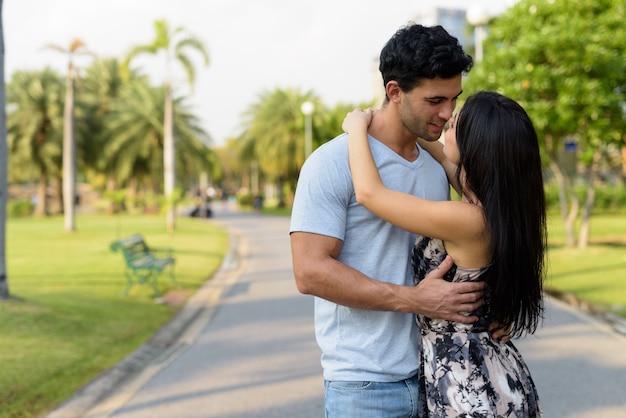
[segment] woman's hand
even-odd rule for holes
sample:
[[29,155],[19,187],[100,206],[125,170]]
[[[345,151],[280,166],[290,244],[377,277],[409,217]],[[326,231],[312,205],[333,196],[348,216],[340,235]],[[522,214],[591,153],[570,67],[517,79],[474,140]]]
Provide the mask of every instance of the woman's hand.
[[372,109],[368,109],[364,110],[357,108],[347,114],[342,124],[342,128],[346,133],[355,132],[353,133],[366,131],[368,127],[371,122],[374,112]]
[[505,326],[500,324],[494,321],[489,328],[489,332],[491,333],[491,337],[495,340],[504,343],[508,343],[511,338],[510,334],[512,327],[510,326]]

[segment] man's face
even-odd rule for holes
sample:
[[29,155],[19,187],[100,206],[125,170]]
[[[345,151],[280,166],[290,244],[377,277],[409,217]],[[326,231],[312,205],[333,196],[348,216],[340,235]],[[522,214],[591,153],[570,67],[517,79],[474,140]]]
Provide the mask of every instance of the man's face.
[[405,93],[401,93],[400,115],[403,125],[414,135],[429,141],[435,141],[439,139],[446,123],[452,116],[458,97],[462,92],[462,78],[459,74],[456,78],[444,79],[439,78],[423,80],[422,84]]

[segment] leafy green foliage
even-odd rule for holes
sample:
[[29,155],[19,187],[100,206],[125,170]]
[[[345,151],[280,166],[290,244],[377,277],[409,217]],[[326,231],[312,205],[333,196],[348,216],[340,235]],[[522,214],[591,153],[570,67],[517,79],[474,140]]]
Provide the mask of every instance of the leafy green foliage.
[[492,23],[485,45],[485,57],[468,76],[465,90],[472,91],[480,89],[496,90],[519,101],[530,115],[549,152],[554,153],[568,136],[574,136],[584,148],[596,148],[600,143],[621,141],[621,135],[626,129],[623,106],[626,92],[626,7],[622,0],[522,0]]
[[[623,142],[623,134],[626,130],[626,6],[622,0],[521,0],[490,24],[489,34],[485,44],[484,61],[477,64],[468,77],[465,88],[470,93],[477,90],[494,90],[517,100],[529,113],[538,132],[543,156],[547,158],[549,166],[560,186],[561,216],[566,224],[569,246],[576,242],[574,221],[580,216],[582,221],[577,240],[579,246],[587,245],[590,217],[595,201],[594,189],[600,178],[600,167],[610,166]],[[578,173],[572,173],[563,162],[564,149],[567,143],[576,145],[576,161],[582,170]],[[576,174],[583,176],[587,191],[581,200],[574,188]]]
[[62,151],[64,84],[63,76],[48,68],[38,71],[16,71],[7,85],[7,124],[9,152],[11,156],[9,160],[9,181],[29,181],[38,183],[38,200],[36,213],[42,215],[48,212],[46,187],[52,178],[60,176]]
[[[310,101],[315,105],[312,115],[312,150],[342,133],[341,124],[347,113],[357,107],[372,107],[374,103],[349,104],[341,103],[332,108],[328,108],[311,92],[303,93],[296,89],[277,89],[264,92],[258,96],[258,100],[249,107],[244,116],[244,132],[238,140],[230,142],[228,147],[235,152],[229,159],[233,158],[249,162],[257,161],[263,176],[270,180],[279,179],[280,184],[285,184],[285,190],[279,191],[291,193],[295,190],[298,175],[305,158],[305,117],[300,109],[303,102]],[[225,163],[231,166],[236,166],[238,162],[225,159]],[[221,154],[226,157],[226,153]]]
[[28,199],[22,198],[17,198],[7,201],[7,216],[14,217],[20,217],[29,216],[33,214],[34,209],[34,205],[32,201]]

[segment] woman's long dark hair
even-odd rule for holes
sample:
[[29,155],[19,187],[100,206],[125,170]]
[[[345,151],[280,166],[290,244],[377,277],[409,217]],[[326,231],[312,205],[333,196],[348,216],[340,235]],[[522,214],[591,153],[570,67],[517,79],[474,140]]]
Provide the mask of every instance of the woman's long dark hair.
[[537,135],[531,120],[523,108],[513,100],[494,92],[480,92],[469,97],[459,114],[456,126],[456,136],[460,159],[457,174],[459,180],[463,169],[467,187],[473,192],[482,205],[491,240],[492,264],[486,278],[489,288],[489,307],[494,320],[503,325],[512,325],[511,336],[518,336],[535,331],[543,313],[542,290],[545,263],[546,229],[545,200],[541,162]]

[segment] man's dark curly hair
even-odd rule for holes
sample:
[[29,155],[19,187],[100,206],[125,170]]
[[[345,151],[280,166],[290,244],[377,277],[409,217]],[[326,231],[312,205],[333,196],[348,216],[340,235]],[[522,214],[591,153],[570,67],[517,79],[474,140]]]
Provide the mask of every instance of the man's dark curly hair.
[[379,69],[383,77],[384,87],[391,80],[397,81],[402,91],[409,91],[420,84],[423,78],[433,79],[437,77],[448,79],[461,74],[466,74],[471,70],[473,63],[473,58],[465,53],[457,38],[453,37],[441,26],[429,27],[411,23],[397,30],[381,51]]

